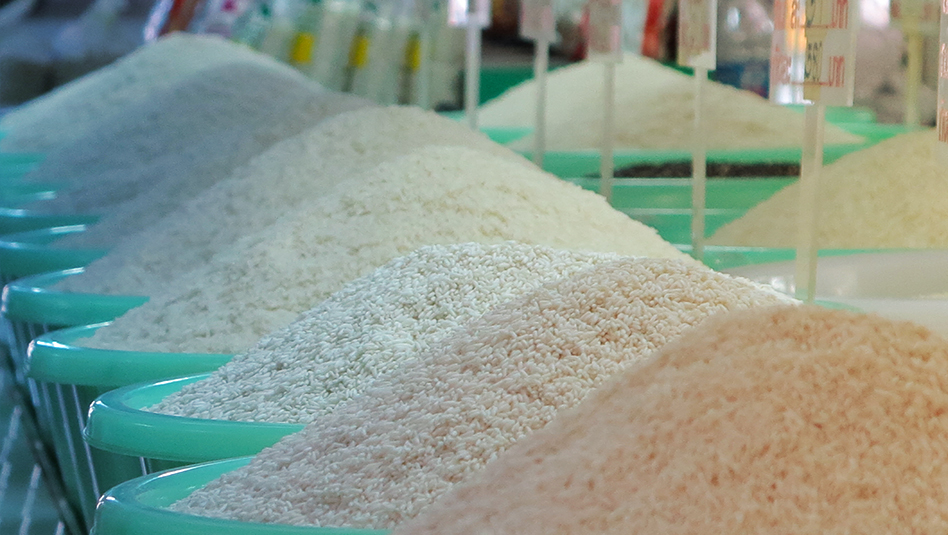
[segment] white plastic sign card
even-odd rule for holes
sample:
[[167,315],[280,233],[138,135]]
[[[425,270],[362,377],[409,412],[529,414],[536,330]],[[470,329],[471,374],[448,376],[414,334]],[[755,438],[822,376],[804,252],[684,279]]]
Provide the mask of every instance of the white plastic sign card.
[[468,27],[470,23],[479,28],[486,28],[490,25],[491,19],[491,5],[490,0],[448,0],[448,24],[453,27]]
[[589,0],[587,4],[588,22],[588,59],[606,62],[621,62],[622,56],[622,4],[621,0]]
[[717,0],[680,0],[679,5],[678,34],[678,54],[677,61],[679,65],[710,70],[716,70],[716,32]]
[[943,0],[941,5],[940,26],[940,36],[938,62],[937,113],[936,126],[938,137],[937,150],[943,162],[948,163],[948,0]]
[[858,23],[858,3],[854,0],[774,0],[774,30],[771,53],[770,97],[772,101],[783,104],[817,103],[834,106],[851,106],[853,102],[855,63],[856,27]]
[[537,41],[553,42],[556,38],[555,24],[553,6],[553,0],[521,0],[520,21],[520,27],[519,32],[522,39]]
[[938,35],[940,27],[941,2],[937,0],[890,0],[890,19],[908,31],[917,31],[924,34],[933,36]]

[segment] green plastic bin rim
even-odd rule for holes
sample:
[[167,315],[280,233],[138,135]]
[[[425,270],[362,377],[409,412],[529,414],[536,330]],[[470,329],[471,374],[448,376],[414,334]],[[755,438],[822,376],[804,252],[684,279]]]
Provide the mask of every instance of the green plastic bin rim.
[[6,280],[9,280],[51,272],[82,267],[105,255],[107,251],[103,249],[80,248],[78,249],[59,247],[50,244],[58,239],[70,234],[74,234],[85,230],[87,225],[66,225],[62,226],[10,233],[0,236],[0,271]]
[[0,307],[0,312],[10,319],[51,326],[66,327],[95,324],[114,319],[129,310],[146,302],[149,298],[142,296],[126,296],[63,292],[50,288],[63,279],[84,272],[81,267],[21,278],[7,284],[3,290]]
[[253,523],[183,514],[170,510],[170,506],[225,473],[241,468],[250,462],[251,458],[245,457],[201,464],[165,471],[140,477],[118,485],[110,490],[101,498],[96,511],[92,534],[97,535],[335,535],[386,535],[389,531],[349,528],[324,528],[270,524]]
[[37,337],[30,343],[27,353],[27,374],[38,381],[64,384],[90,386],[106,389],[190,374],[213,371],[231,359],[233,355],[206,353],[175,353],[99,349],[82,346],[77,341],[91,336],[108,322],[90,325],[72,327],[48,332]]
[[38,152],[0,152],[0,166],[5,165],[21,165],[38,164],[45,159],[45,154]]
[[303,424],[247,422],[194,418],[155,413],[144,410],[191,383],[207,378],[211,374],[202,374],[119,388],[101,395],[91,404],[84,435],[89,444],[103,450],[130,456],[188,463],[201,462],[252,455],[274,444],[287,435],[298,432],[304,428]]
[[98,221],[99,216],[87,214],[56,214],[39,212],[31,209],[17,208],[0,208],[0,234],[7,234],[16,232],[61,226],[84,224],[92,224]]
[[[779,147],[777,148],[745,149],[708,149],[706,161],[735,164],[758,164],[762,163],[783,164],[800,164],[803,150],[799,147]],[[549,151],[544,154],[543,169],[557,176],[567,177],[599,175],[601,151],[593,149],[570,151]],[[616,149],[613,154],[616,169],[637,165],[652,165],[673,162],[682,162],[691,161],[692,155],[689,149]],[[829,144],[824,146],[824,162],[829,163],[847,154],[872,146],[872,142],[845,144]],[[532,159],[532,150],[516,151],[527,159]]]

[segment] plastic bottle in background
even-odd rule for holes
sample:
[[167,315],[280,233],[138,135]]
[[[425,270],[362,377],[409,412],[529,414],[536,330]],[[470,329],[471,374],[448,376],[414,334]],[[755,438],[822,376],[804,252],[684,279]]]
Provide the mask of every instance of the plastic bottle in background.
[[717,81],[756,93],[766,98],[769,90],[769,68],[771,44],[774,27],[772,17],[773,4],[764,0],[718,0],[717,64],[715,75]]
[[313,73],[316,80],[328,89],[339,91],[344,90],[347,84],[347,70],[351,53],[358,50],[359,43],[354,43],[359,26],[362,3],[360,0],[324,0],[319,35],[319,45],[315,50]]
[[461,108],[462,93],[461,88],[462,74],[465,63],[465,43],[466,37],[464,28],[449,26],[447,22],[447,12],[442,4],[436,4],[435,8],[429,21],[432,38],[430,69],[430,95],[432,108],[439,110],[443,109],[454,110]]
[[413,27],[411,3],[404,0],[399,0],[376,4],[364,12],[363,27],[367,41],[368,50],[364,62],[353,66],[351,88],[353,93],[386,105],[399,103],[401,90],[400,74],[406,59],[406,50],[415,32]]
[[307,0],[296,22],[296,30],[292,41],[289,55],[290,63],[302,72],[312,77],[314,73],[314,62],[315,52],[319,44],[319,31],[322,18],[322,9],[321,0]]
[[199,14],[192,21],[188,31],[195,33],[220,35],[225,38],[231,38],[236,23],[245,12],[255,4],[250,0],[208,0]]
[[303,5],[298,0],[273,0],[271,7],[271,23],[259,48],[260,52],[268,55],[280,61],[289,62],[290,47],[296,31],[295,22]]
[[269,2],[259,0],[247,10],[235,21],[232,31],[231,39],[234,41],[258,50],[263,42],[272,21],[271,11]]

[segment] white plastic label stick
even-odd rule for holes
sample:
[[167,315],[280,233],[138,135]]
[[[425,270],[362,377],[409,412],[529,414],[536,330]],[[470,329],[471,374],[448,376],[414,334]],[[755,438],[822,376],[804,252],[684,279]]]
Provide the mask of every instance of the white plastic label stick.
[[940,18],[940,40],[939,45],[938,68],[937,105],[936,127],[938,138],[936,149],[944,164],[948,166],[948,102],[948,55],[948,0],[943,0]]
[[448,22],[452,27],[466,27],[465,74],[465,85],[464,100],[465,114],[472,129],[476,130],[478,126],[477,109],[479,101],[481,58],[481,31],[490,24],[490,0],[448,0]]
[[805,106],[805,125],[803,155],[801,162],[798,239],[796,257],[795,292],[797,298],[812,304],[815,298],[818,248],[816,236],[817,230],[820,174],[822,169],[823,145],[825,122],[825,107],[821,104]]
[[590,60],[602,62],[604,67],[603,108],[603,123],[600,171],[600,193],[611,203],[614,169],[615,105],[615,64],[622,61],[622,33],[621,29],[622,5],[621,0],[590,0],[587,4],[589,27],[587,47]]
[[692,256],[699,261],[703,260],[703,253],[705,237],[706,173],[706,147],[704,139],[704,130],[702,122],[703,94],[703,88],[706,83],[707,70],[703,68],[696,68],[694,75],[695,80],[693,140],[692,147]]
[[604,196],[607,202],[611,204],[612,198],[614,171],[615,106],[615,72],[616,64],[612,62],[607,62],[603,64],[604,70],[604,80],[603,125],[600,173],[600,194]]
[[536,112],[534,134],[533,162],[542,169],[546,147],[547,72],[549,61],[549,47],[551,42],[555,37],[555,29],[552,0],[521,0],[520,32],[521,37],[535,41],[534,74],[536,89]]

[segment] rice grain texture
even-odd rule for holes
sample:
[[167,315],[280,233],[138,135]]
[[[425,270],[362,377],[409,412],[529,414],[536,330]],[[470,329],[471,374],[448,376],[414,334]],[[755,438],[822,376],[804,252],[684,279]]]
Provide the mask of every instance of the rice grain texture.
[[[823,248],[927,248],[948,246],[948,172],[936,149],[937,136],[933,129],[898,135],[866,149],[849,154],[822,169],[817,211],[817,245]],[[800,188],[794,182],[750,210],[740,218],[723,226],[710,238],[709,243],[769,247],[796,247]]]
[[156,94],[147,102],[123,114],[121,118],[73,143],[51,152],[39,167],[24,179],[44,181],[66,180],[70,186],[55,199],[31,204],[27,207],[42,212],[104,214],[103,218],[85,234],[84,241],[93,246],[111,245],[120,237],[146,228],[182,203],[218,181],[229,177],[234,169],[277,142],[311,127],[326,117],[366,105],[366,101],[325,90],[285,66],[274,64],[229,64],[196,73],[172,88]]
[[202,36],[179,32],[142,47],[112,64],[81,77],[21,106],[2,117],[0,127],[9,135],[0,141],[0,149],[7,151],[47,151],[78,140],[115,120],[130,109],[147,102],[156,93],[173,87],[183,79],[203,70],[227,64],[249,63],[273,64],[269,57],[215,36]]
[[424,245],[471,242],[498,243],[509,240],[564,249],[615,253],[623,255],[691,259],[658,236],[656,231],[611,208],[602,197],[516,161],[458,147],[429,147],[380,165],[357,182],[358,188],[342,181],[333,192],[313,200],[263,233],[241,238],[232,247],[215,255],[211,261],[170,284],[167,289],[95,333],[88,341],[92,347],[146,351],[237,353],[250,349],[262,336],[285,326],[349,282]]
[[[57,287],[64,291],[110,294],[154,295],[162,291],[178,277],[209,261],[213,255],[229,247],[241,237],[263,232],[280,218],[330,192],[340,184],[357,190],[361,178],[375,166],[425,146],[438,145],[467,147],[529,164],[514,153],[464,126],[433,113],[410,107],[366,107],[326,119],[307,131],[278,143],[235,171],[232,176],[215,184],[144,230],[122,239],[102,258],[88,265],[81,275],[67,278]],[[102,241],[96,230],[78,233],[55,243],[61,247],[91,247]]]
[[[627,54],[616,68],[616,127],[615,146],[619,148],[670,149],[690,149],[693,135],[693,101],[694,79],[648,58]],[[708,134],[705,139],[709,149],[738,148],[798,147],[802,145],[803,129],[803,114],[778,106],[752,93],[709,81],[705,86],[703,115]],[[603,87],[602,63],[585,61],[551,71],[549,75],[547,132],[546,137],[547,149],[563,151],[601,148]],[[513,88],[482,106],[478,116],[482,125],[500,127],[534,125],[536,89],[531,80]],[[826,124],[825,143],[862,143],[864,138],[843,131],[834,125]],[[533,137],[529,136],[510,144],[517,149],[533,149]]]
[[376,382],[367,392],[257,455],[249,465],[220,477],[173,507],[180,512],[248,521],[301,525],[389,528],[418,514],[457,483],[474,474],[519,439],[545,426],[558,411],[574,406],[605,380],[713,315],[728,310],[787,302],[787,298],[747,280],[732,278],[699,265],[668,259],[623,259],[593,267],[500,306],[447,337],[423,355]]
[[543,429],[512,447],[476,477],[462,484],[419,517],[397,528],[392,535],[515,533],[689,534],[708,533],[934,534],[948,531],[948,385],[948,342],[921,327],[870,316],[806,306],[735,312],[716,316],[662,349],[658,355],[622,373]]
[[587,254],[510,242],[496,245],[468,244],[426,246],[399,258],[350,283],[285,328],[264,337],[249,351],[237,356],[206,379],[186,386],[148,410],[169,415],[208,419],[306,424],[331,412],[337,405],[361,394],[371,382],[390,373],[463,324],[482,315],[491,308],[536,289],[543,283],[564,278],[596,265],[620,258],[614,254]]

